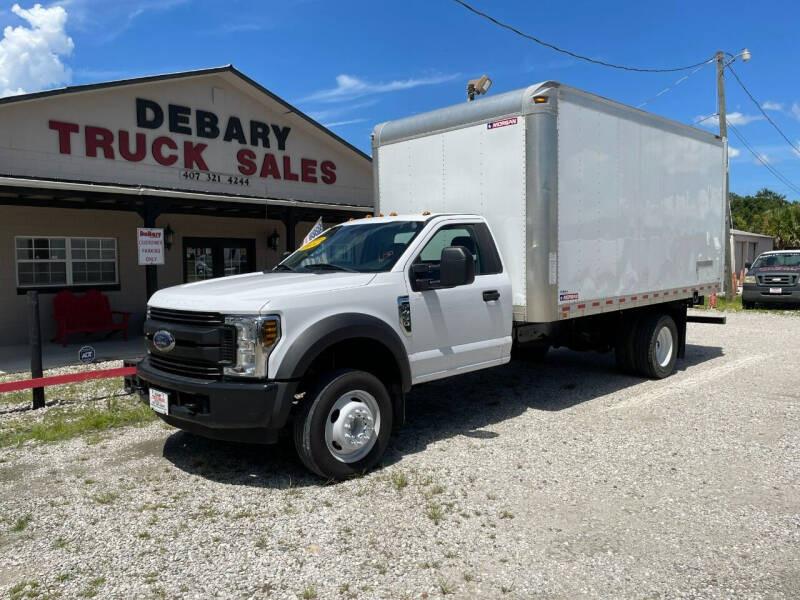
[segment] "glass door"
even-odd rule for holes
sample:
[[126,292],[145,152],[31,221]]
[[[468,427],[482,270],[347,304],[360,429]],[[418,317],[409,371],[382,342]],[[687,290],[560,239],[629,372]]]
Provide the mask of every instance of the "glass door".
[[213,278],[251,272],[255,270],[255,239],[215,238],[201,238],[185,237],[183,241],[183,264],[184,282],[188,283]]

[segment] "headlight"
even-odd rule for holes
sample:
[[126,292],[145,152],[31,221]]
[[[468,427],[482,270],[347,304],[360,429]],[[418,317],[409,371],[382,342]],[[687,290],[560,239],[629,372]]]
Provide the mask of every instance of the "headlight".
[[280,338],[280,318],[276,316],[229,316],[224,319],[226,324],[234,327],[236,331],[236,365],[224,367],[224,375],[243,377],[264,378],[267,374],[267,367],[269,355]]
[[756,282],[756,277],[752,275],[745,275],[743,282],[747,284],[755,284]]

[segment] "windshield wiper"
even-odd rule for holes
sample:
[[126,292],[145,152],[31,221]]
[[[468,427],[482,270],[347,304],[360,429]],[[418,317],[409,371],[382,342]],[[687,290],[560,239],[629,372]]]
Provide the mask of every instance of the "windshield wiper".
[[275,271],[283,269],[283,270],[287,270],[292,272],[296,272],[296,269],[286,264],[281,263],[277,265],[271,270]]
[[316,268],[330,270],[342,271],[354,273],[360,272],[351,268],[339,265],[327,263],[315,263],[313,264],[308,264],[303,266],[304,269],[312,270]]

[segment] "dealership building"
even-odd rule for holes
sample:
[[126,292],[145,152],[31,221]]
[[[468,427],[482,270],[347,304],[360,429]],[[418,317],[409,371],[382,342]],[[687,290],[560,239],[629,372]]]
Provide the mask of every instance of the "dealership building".
[[[59,290],[83,291],[97,288],[109,297],[112,310],[133,312],[130,334],[139,332],[147,298],[160,287],[273,267],[285,251],[295,249],[318,217],[330,224],[371,213],[374,207],[371,158],[231,66],[73,87],[0,99],[0,248],[0,325],[6,344],[27,342],[27,290],[40,291],[42,333],[48,338],[56,329],[51,300]],[[140,266],[136,228],[163,228],[163,265]]]

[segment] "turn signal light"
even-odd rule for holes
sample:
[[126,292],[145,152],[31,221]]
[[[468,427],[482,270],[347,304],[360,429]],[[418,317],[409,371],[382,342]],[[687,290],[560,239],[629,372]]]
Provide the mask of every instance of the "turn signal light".
[[262,341],[265,346],[270,346],[278,340],[280,334],[277,320],[265,320],[262,325]]
[[548,101],[548,97],[544,96],[535,96],[533,99],[534,103],[538,104],[543,103],[547,103]]
[[368,213],[369,214],[366,214],[364,218],[373,218],[373,215]]
[[388,215],[391,216],[396,216],[399,214],[396,212],[392,212]]
[[425,211],[421,214],[424,216],[427,216],[431,214],[431,212],[429,211]]

